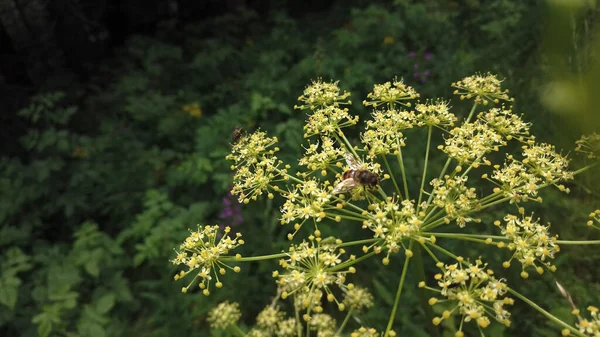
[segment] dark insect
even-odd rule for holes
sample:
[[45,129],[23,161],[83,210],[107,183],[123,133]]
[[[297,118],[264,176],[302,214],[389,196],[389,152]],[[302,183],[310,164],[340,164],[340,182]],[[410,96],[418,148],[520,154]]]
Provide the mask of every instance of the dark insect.
[[342,181],[336,185],[330,194],[339,194],[348,192],[361,185],[373,187],[377,186],[379,182],[379,176],[376,174],[369,171],[355,158],[347,152],[344,157],[350,169],[344,172],[342,176]]
[[239,127],[235,127],[232,133],[233,144],[237,143],[242,136],[243,132],[243,128]]

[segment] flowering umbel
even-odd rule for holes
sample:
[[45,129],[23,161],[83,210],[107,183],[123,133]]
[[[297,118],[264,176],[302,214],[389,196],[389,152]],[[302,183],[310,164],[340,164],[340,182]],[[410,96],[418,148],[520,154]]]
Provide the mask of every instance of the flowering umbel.
[[236,325],[241,316],[241,313],[239,309],[239,304],[234,302],[235,303],[230,303],[226,301],[217,305],[217,306],[210,310],[207,320],[211,323],[211,328],[225,328],[231,325]]
[[239,232],[232,238],[228,235],[231,230],[229,226],[224,229],[224,235],[217,239],[217,235],[219,231],[219,225],[202,227],[199,225],[197,231],[190,231],[190,234],[180,246],[175,259],[171,262],[176,265],[185,265],[188,270],[183,270],[174,277],[176,281],[194,272],[194,277],[188,286],[182,288],[182,292],[187,292],[190,286],[197,280],[199,280],[199,285],[205,295],[210,295],[210,285],[214,275],[216,281],[215,286],[220,289],[223,285],[219,279],[219,275],[225,275],[228,269],[239,272],[240,268],[236,266],[232,267],[223,260],[223,257],[228,256],[229,252],[244,243]]

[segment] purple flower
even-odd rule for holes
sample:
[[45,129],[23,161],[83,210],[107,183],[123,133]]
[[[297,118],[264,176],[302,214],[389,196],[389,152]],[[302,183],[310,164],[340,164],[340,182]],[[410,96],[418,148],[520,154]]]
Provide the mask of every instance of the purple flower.
[[430,75],[430,71],[428,70],[427,70],[423,72],[423,76],[426,77],[428,77]]
[[424,55],[424,59],[429,61],[430,60],[433,58],[433,54],[429,52],[425,52]]
[[409,52],[408,56],[410,57],[408,58],[414,58],[415,56],[415,52],[411,52],[413,51]]
[[413,74],[415,78],[418,78],[420,74],[418,73],[420,72],[414,72]]
[[222,209],[219,215],[219,219],[223,222],[223,226],[230,226],[232,227],[241,224],[243,220],[241,207],[234,196],[229,192],[222,200]]

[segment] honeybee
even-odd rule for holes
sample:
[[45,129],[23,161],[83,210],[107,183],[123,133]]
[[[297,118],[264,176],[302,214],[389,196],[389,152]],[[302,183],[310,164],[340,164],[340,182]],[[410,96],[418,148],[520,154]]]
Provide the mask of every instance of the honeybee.
[[342,176],[342,181],[336,185],[330,194],[339,194],[348,192],[355,188],[361,186],[359,185],[374,187],[378,185],[379,181],[379,176],[376,174],[371,172],[365,168],[363,164],[358,161],[354,156],[348,153],[344,153],[344,158],[350,169],[344,172]]
[[235,127],[233,130],[232,134],[233,144],[237,143],[241,137],[243,133],[243,128],[241,127]]

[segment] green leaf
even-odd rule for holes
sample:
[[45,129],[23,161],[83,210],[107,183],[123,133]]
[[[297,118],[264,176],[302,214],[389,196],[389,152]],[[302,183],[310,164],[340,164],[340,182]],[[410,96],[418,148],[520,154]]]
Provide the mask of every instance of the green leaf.
[[0,280],[0,303],[8,307],[11,311],[14,310],[17,301],[18,293],[18,289],[21,283],[20,279],[14,276],[8,275],[4,275]]
[[52,330],[52,324],[51,320],[47,319],[43,319],[38,327],[38,335],[41,337],[45,337],[49,336]]
[[105,330],[101,325],[94,323],[90,323],[88,327],[89,336],[94,337],[103,337],[107,334],[105,334]]
[[115,297],[114,293],[108,293],[101,297],[96,304],[96,311],[100,314],[104,314],[108,312],[114,306],[115,302]]
[[90,259],[84,264],[84,268],[88,274],[89,274],[95,277],[98,277],[100,272],[98,263],[99,261],[95,259]]

